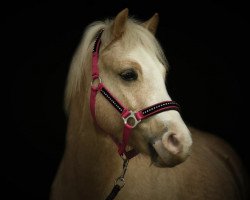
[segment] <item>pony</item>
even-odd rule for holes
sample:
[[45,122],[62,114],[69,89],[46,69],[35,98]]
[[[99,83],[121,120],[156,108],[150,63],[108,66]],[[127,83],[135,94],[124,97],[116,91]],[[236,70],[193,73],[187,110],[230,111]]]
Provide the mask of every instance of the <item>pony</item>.
[[[129,16],[127,8],[117,14],[114,18],[94,22],[87,27],[83,37],[73,57],[69,71],[65,93],[65,108],[68,118],[68,124],[65,151],[52,185],[50,197],[51,200],[98,200],[102,199],[157,200],[167,199],[176,200],[211,200],[238,200],[247,198],[247,191],[243,164],[231,146],[221,138],[186,125],[181,116],[178,104],[171,99],[166,88],[166,82],[169,66],[163,51],[155,36],[160,16],[156,13],[149,20],[142,22]],[[118,177],[114,185],[114,180]]]

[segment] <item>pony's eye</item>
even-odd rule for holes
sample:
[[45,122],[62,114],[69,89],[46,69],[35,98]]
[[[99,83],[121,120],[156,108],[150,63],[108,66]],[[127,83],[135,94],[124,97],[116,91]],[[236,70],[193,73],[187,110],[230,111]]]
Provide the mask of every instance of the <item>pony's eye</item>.
[[126,70],[124,72],[120,73],[121,78],[126,81],[135,81],[137,79],[138,75],[133,69],[130,69]]

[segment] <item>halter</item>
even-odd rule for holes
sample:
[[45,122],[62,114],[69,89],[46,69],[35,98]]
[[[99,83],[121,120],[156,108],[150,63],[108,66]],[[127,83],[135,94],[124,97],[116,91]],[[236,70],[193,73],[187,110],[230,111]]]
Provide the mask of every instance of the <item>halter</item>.
[[[164,101],[153,105],[143,109],[136,112],[128,109],[116,98],[115,98],[102,82],[102,80],[99,74],[98,63],[99,51],[101,43],[101,36],[104,30],[103,28],[97,35],[94,46],[92,56],[92,79],[91,86],[90,103],[90,107],[91,113],[95,123],[96,123],[95,106],[96,96],[99,91],[111,104],[121,115],[124,122],[123,135],[121,142],[117,142],[117,140],[112,137],[112,138],[118,147],[118,151],[119,155],[129,159],[133,158],[137,154],[135,150],[126,151],[126,147],[132,132],[132,129],[136,127],[141,121],[156,114],[166,111],[171,110],[175,110],[179,111],[179,105],[174,101]],[[94,82],[98,82],[95,84],[94,86]]]
[[96,98],[97,93],[100,92],[111,104],[120,114],[124,122],[123,135],[121,142],[117,141],[113,136],[112,138],[118,147],[118,152],[123,160],[123,169],[121,175],[116,179],[115,184],[111,192],[105,200],[113,200],[116,196],[120,190],[125,184],[124,178],[127,168],[129,159],[130,159],[139,154],[133,149],[129,151],[126,151],[126,147],[128,143],[130,137],[132,133],[132,129],[136,127],[141,121],[158,113],[170,110],[175,110],[179,111],[179,106],[176,102],[172,101],[164,101],[150,106],[141,110],[137,111],[132,111],[128,109],[116,98],[111,93],[105,86],[102,82],[102,80],[99,74],[98,63],[99,51],[101,43],[101,36],[104,30],[105,29],[101,29],[97,35],[94,46],[92,56],[92,76],[91,87],[90,102],[90,106],[91,114],[93,119],[96,124],[95,106]]

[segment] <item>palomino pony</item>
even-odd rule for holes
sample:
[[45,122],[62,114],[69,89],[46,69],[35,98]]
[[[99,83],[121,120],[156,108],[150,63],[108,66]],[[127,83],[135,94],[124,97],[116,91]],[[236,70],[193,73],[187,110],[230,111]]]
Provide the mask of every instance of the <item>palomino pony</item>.
[[242,164],[230,146],[220,139],[210,134],[201,132],[191,127],[187,128],[179,113],[179,105],[170,99],[165,86],[165,79],[168,72],[168,65],[162,50],[154,35],[158,24],[158,13],[144,23],[128,18],[128,9],[124,9],[112,20],[93,22],[87,29],[71,64],[67,83],[65,104],[68,117],[68,126],[66,146],[65,152],[53,184],[51,194],[51,200],[100,200],[104,199],[149,200],[186,200],[191,199],[208,200],[231,200],[246,199],[246,189]]

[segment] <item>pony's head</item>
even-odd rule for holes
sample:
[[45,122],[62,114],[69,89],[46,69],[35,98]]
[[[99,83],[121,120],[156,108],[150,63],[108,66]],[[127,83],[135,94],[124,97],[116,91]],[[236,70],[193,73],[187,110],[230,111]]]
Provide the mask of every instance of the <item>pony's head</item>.
[[[156,31],[158,23],[158,14],[156,14],[146,22],[140,22],[128,17],[128,9],[124,9],[112,20],[107,20],[103,22],[95,22],[88,27],[81,43],[75,55],[70,69],[66,91],[66,106],[69,111],[72,99],[76,97],[78,93],[84,94],[85,99],[81,109],[91,117],[89,109],[89,103],[91,76],[91,54],[97,32],[101,29],[104,29],[101,38],[102,42],[100,48],[98,64],[101,78],[105,85],[120,102],[130,110],[137,111],[162,101],[172,100],[171,99],[166,89],[165,81],[168,70],[168,65],[166,59],[162,50],[154,35]],[[155,165],[172,167],[184,161],[189,155],[192,142],[189,130],[183,121],[178,111],[174,110],[170,110],[158,114],[144,120],[134,128],[128,144],[139,152],[150,156]],[[123,121],[120,115],[101,94],[97,94],[95,106],[97,123],[101,128],[104,133],[107,133],[118,140],[122,139]]]

